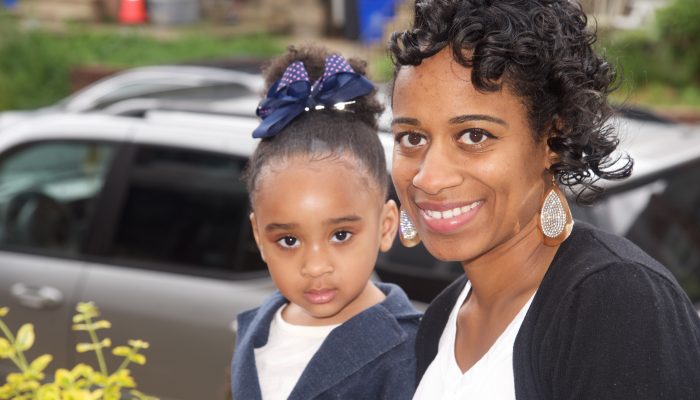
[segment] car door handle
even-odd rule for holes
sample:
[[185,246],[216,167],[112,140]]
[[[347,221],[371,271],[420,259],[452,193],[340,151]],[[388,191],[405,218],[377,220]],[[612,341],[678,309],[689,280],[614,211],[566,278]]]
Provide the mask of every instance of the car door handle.
[[38,309],[50,309],[58,307],[63,303],[64,297],[61,291],[56,288],[49,286],[33,286],[22,283],[16,283],[11,288],[11,295],[22,305],[29,308]]

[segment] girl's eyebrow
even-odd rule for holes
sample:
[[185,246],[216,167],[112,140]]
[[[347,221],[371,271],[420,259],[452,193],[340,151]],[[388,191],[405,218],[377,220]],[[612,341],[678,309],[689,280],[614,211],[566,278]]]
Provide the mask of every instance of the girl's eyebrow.
[[355,215],[349,215],[341,217],[337,218],[333,218],[329,219],[324,223],[327,225],[335,225],[345,223],[361,221],[363,219],[359,216]]
[[270,232],[278,230],[290,230],[295,228],[298,227],[298,224],[292,223],[271,223],[265,226],[265,231]]
[[[353,214],[341,217],[328,219],[329,220],[324,221],[324,225],[336,225],[345,223],[361,221],[362,217]],[[292,230],[299,227],[299,224],[293,223],[271,223],[265,226],[265,231],[270,232],[280,230]]]

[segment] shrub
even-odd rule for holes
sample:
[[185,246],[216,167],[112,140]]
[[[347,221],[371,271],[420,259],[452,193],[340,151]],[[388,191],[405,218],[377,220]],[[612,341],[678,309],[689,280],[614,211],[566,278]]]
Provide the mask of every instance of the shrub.
[[158,400],[136,390],[136,384],[127,367],[132,363],[142,365],[146,363],[146,358],[140,351],[149,347],[148,343],[138,340],[129,340],[129,346],[117,346],[112,351],[112,355],[124,358],[115,372],[109,373],[106,364],[103,349],[111,347],[111,340],[107,338],[100,340],[96,332],[111,327],[110,321],[99,319],[100,314],[98,308],[93,303],[78,303],[77,308],[78,313],[73,317],[73,330],[87,332],[91,342],[77,344],[76,352],[95,352],[98,363],[98,370],[86,364],[79,364],[70,370],[62,368],[56,370],[52,380],[45,382],[46,376],[44,372],[52,360],[52,356],[48,354],[41,355],[29,363],[24,353],[33,346],[35,339],[33,325],[29,323],[22,325],[15,336],[2,319],[10,310],[5,307],[0,308],[0,327],[5,337],[0,339],[0,358],[9,359],[17,366],[20,372],[8,374],[5,385],[0,386],[0,399],[29,400],[61,400],[65,399],[86,400],[119,400],[127,388],[132,398],[140,400]]
[[265,35],[240,35],[235,37],[211,36],[194,32],[182,32],[168,39],[159,39],[130,30],[118,30],[108,27],[93,31],[79,26],[58,32],[18,27],[14,20],[0,14],[0,109],[31,109],[51,104],[67,96],[70,90],[69,77],[71,67],[82,65],[98,65],[121,68],[157,64],[170,64],[206,60],[215,58],[252,57],[268,57],[280,53],[283,47],[278,39]]
[[690,71],[695,82],[700,83],[700,39],[700,0],[674,0],[665,8],[658,11],[657,16],[660,39],[661,44],[668,47],[672,52],[674,59],[687,66]]

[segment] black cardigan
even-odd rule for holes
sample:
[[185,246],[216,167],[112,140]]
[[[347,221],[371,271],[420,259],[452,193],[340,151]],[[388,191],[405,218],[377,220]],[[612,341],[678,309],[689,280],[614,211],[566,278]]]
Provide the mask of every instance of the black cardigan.
[[[550,400],[583,399],[638,400],[649,399],[700,400],[700,319],[694,307],[669,271],[626,239],[609,234],[577,221],[572,234],[560,247],[535,296],[516,338],[513,359],[516,399],[521,400]],[[436,355],[439,341],[451,311],[467,281],[463,275],[437,296],[424,315],[417,335],[416,350],[418,383]]]

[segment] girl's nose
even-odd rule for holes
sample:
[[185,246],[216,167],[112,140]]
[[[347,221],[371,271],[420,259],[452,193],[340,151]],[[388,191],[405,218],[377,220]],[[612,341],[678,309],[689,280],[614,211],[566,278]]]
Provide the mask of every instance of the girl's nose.
[[333,272],[333,266],[327,251],[324,246],[318,245],[313,245],[308,251],[303,265],[301,271],[301,275],[314,278]]
[[413,186],[426,193],[433,195],[437,194],[444,189],[457,186],[462,183],[463,178],[445,150],[440,146],[435,146],[427,150],[416,174],[412,180]]

